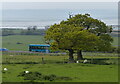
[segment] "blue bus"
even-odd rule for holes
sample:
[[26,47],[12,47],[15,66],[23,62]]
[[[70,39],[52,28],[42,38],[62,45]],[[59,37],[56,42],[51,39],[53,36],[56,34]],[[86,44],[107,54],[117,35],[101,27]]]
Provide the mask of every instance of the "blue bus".
[[4,48],[0,48],[0,51],[8,51],[8,49]]
[[30,44],[29,47],[29,51],[37,52],[48,53],[50,52],[49,47],[50,49],[50,45],[42,44]]

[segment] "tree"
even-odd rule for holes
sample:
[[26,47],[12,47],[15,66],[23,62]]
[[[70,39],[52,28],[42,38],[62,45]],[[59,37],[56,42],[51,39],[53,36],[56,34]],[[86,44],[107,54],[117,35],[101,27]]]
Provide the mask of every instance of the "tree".
[[[48,42],[49,41],[53,40],[55,41],[50,44],[52,47],[53,48],[55,49],[59,48],[57,49],[68,50],[69,52],[69,58],[70,62],[74,62],[74,59],[73,54],[75,50],[80,50],[78,49],[82,50],[89,49],[87,50],[91,49],[91,51],[96,44],[97,46],[98,37],[95,35],[91,33],[87,30],[83,30],[83,28],[81,27],[76,27],[73,25],[57,24],[56,24],[52,26],[47,30],[45,38],[46,38]],[[89,45],[89,46],[90,47],[86,47],[86,45]],[[90,43],[86,43],[87,42],[88,42]],[[92,44],[90,45],[88,44]]]
[[[85,31],[86,30],[87,30],[92,33],[96,35],[97,36],[101,37],[101,39],[98,44],[100,46],[96,48],[96,50],[103,51],[107,51],[110,47],[111,49],[111,43],[113,40],[110,35],[106,34],[108,33],[111,33],[112,31],[112,27],[108,26],[103,22],[97,19],[95,19],[91,17],[90,18],[90,14],[86,14],[82,15],[83,14],[78,14],[74,16],[75,17],[70,18],[66,21],[63,21],[59,24],[73,25],[77,27],[83,27]],[[77,53],[78,57],[76,58],[79,60],[83,58],[82,55],[82,50],[78,50]],[[102,38],[102,37],[106,37],[107,39]],[[105,45],[107,46],[104,46]]]
[[[102,50],[103,47],[104,49],[105,52],[105,50],[106,49],[111,46],[112,39],[107,33],[107,32],[111,32],[111,28],[107,26],[102,22],[100,20],[94,19],[88,14],[83,15],[81,14],[77,14],[79,15],[75,15],[75,16],[70,18],[65,21],[61,21],[61,23],[59,24],[55,24],[53,25],[47,30],[46,35],[45,37],[47,41],[53,40],[53,42],[51,44],[52,47],[55,47],[60,49],[64,49],[69,51],[69,59],[70,61],[74,61],[74,59],[73,55],[74,51],[77,51],[77,58],[78,60],[83,59],[82,54],[82,50],[91,51],[97,50],[101,50],[102,52],[103,48]],[[103,45],[102,46],[102,48],[99,46]],[[107,47],[105,48],[104,47]]]

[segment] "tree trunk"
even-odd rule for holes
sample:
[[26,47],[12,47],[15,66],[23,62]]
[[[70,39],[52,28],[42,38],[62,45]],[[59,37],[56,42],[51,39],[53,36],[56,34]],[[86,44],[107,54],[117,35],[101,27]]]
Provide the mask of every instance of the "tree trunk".
[[73,49],[69,49],[68,52],[69,50],[69,62],[71,63],[72,62],[73,64],[74,60],[73,53],[74,53]]
[[77,60],[82,60],[83,58],[82,52],[83,51],[79,50],[77,52]]

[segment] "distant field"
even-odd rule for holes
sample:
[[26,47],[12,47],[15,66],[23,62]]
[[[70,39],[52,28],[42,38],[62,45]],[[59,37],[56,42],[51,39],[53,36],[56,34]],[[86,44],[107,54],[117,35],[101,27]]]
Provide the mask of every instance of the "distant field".
[[120,37],[113,37],[114,40],[112,45],[118,47],[116,46],[120,45],[119,43],[120,41]]
[[[45,43],[44,38],[43,36],[33,35],[13,35],[9,36],[3,36],[2,39],[2,44],[3,48],[6,48],[10,50],[15,50],[28,51],[28,45],[31,44],[44,44]],[[117,48],[118,42],[118,37],[113,37],[114,40],[113,45],[114,46],[116,46]],[[21,43],[22,44],[17,44],[17,43]]]
[[[27,51],[28,49],[28,45],[31,44],[44,44],[45,43],[44,38],[43,36],[33,35],[12,35],[10,36],[3,36],[2,39],[2,44],[3,48],[6,48],[10,50],[16,50]],[[20,43],[22,44],[19,44]]]
[[14,33],[19,34],[21,33],[22,29],[15,29],[17,30],[12,30]]

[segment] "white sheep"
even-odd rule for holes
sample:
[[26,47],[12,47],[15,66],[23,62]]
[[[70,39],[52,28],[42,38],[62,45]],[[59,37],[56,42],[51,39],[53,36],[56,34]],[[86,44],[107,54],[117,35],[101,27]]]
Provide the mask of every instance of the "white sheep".
[[87,63],[87,59],[86,58],[83,62],[83,63]]
[[7,71],[9,69],[5,68],[4,67],[4,71]]
[[79,61],[76,61],[76,63],[79,63]]
[[29,73],[29,71],[25,71],[25,73]]

